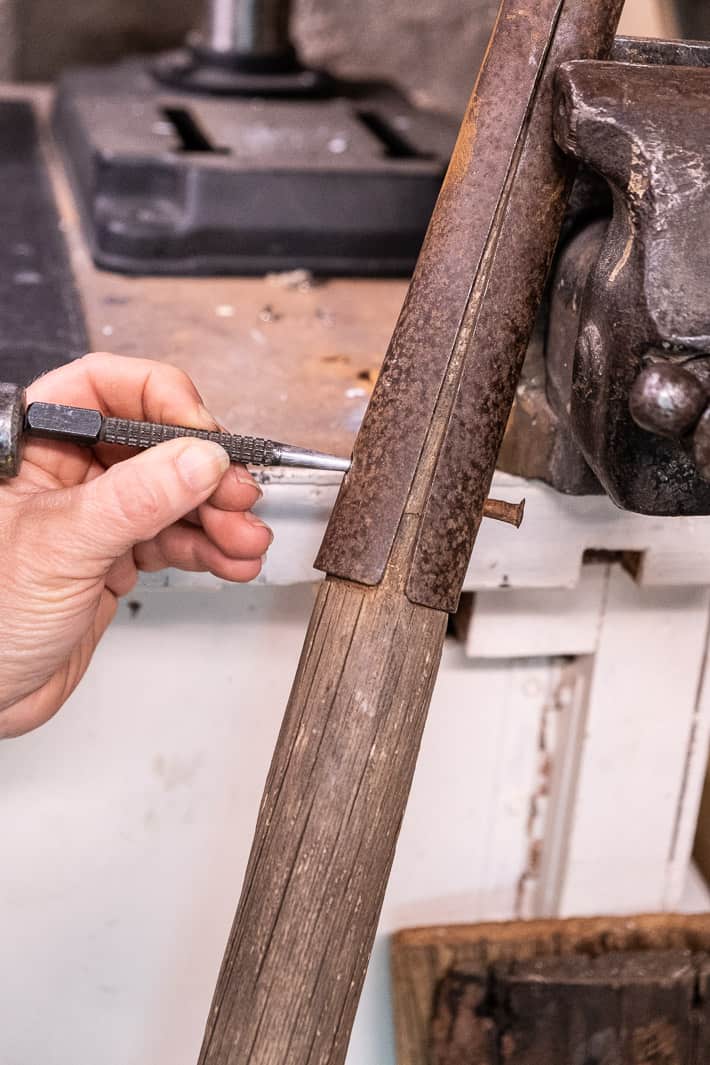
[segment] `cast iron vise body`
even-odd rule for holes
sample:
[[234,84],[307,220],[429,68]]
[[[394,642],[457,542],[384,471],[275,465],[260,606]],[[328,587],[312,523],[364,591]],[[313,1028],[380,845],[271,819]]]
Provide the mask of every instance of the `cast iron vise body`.
[[555,135],[558,145],[581,164],[548,294],[546,313],[531,347],[500,463],[510,472],[543,479],[561,491],[576,494],[608,493],[620,507],[652,515],[708,514],[710,506],[710,44],[687,44],[618,38],[611,62],[577,61],[561,65],[556,80]]

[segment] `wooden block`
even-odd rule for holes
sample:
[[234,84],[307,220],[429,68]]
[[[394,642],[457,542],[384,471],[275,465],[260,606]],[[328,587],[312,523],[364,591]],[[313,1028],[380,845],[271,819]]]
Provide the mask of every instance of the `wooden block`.
[[392,943],[392,970],[398,1065],[706,1065],[710,1058],[710,915],[655,915],[632,918],[592,918],[426,928],[398,932]]
[[452,971],[440,985],[431,1026],[430,1065],[566,1065],[592,1062],[607,1065],[693,1065],[696,1014],[694,1007],[696,972],[690,952],[656,952],[608,953],[593,958],[581,956],[543,958],[496,967],[487,979]]
[[697,1006],[697,1023],[696,1032],[697,1044],[696,1059],[697,1065],[703,1065],[710,1060],[710,959],[705,958],[698,966],[696,994]]

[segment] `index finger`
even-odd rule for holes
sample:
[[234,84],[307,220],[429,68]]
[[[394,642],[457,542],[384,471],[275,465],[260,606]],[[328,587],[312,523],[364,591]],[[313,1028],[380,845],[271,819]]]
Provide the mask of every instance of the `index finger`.
[[219,427],[203,405],[202,398],[188,375],[173,366],[151,360],[100,353],[92,353],[49,373],[32,383],[27,390],[28,403],[38,400],[94,408],[109,416],[174,424],[185,424],[195,428],[211,430]]
[[[203,405],[200,394],[187,374],[172,366],[146,359],[118,356],[105,353],[93,353],[57,369],[36,380],[27,388],[27,402],[42,401],[97,409],[108,416],[189,426],[198,429],[214,430],[219,426]],[[90,463],[86,449],[65,443],[35,439],[27,442],[25,458],[33,462],[62,485],[75,484],[85,480]],[[98,445],[94,450],[100,462],[107,467],[129,456],[133,449]]]

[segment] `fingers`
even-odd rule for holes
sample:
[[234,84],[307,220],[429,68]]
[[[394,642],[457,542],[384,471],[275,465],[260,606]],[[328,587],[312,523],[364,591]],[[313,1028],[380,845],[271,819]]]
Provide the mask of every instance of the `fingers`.
[[[252,580],[260,571],[264,555],[273,540],[273,533],[267,525],[250,513],[229,513],[206,503],[187,515],[185,521],[172,526],[147,543],[142,543],[116,561],[107,574],[106,585],[118,598],[127,595],[135,586],[139,570],[150,572],[169,567],[198,572],[209,571],[221,579],[240,582]],[[189,526],[189,521],[198,527]]]
[[[220,427],[203,405],[200,394],[187,374],[172,366],[146,359],[128,358],[102,353],[93,353],[47,374],[32,384],[27,391],[28,403],[38,400],[95,408],[111,416],[184,425],[200,429],[214,430]],[[28,441],[24,459],[52,475],[58,483],[67,486],[80,483],[95,473],[96,462],[91,449],[37,439]],[[262,493],[244,466],[235,465],[220,485],[213,501],[216,506],[229,510],[249,509]],[[100,445],[95,450],[105,468],[133,454],[129,449]]]
[[236,513],[219,509],[208,502],[199,507],[199,517],[202,528],[207,536],[223,554],[233,559],[257,559],[264,555],[273,541],[273,534],[269,527],[259,518],[250,512]]
[[[103,449],[112,465],[104,474],[100,463],[88,461],[79,449],[31,443],[30,449],[47,449],[55,478],[70,486],[86,480],[63,497],[67,525],[71,525],[70,552],[90,566],[95,564],[107,574],[107,586],[117,595],[127,594],[136,580],[136,567],[154,569],[168,566],[211,571],[226,580],[250,580],[260,571],[260,560],[274,538],[266,525],[248,512],[262,493],[244,466],[230,466],[223,450],[212,443],[182,438],[122,461],[122,449]],[[95,407],[110,415],[214,429],[216,423],[205,409],[196,388],[185,374],[170,366],[146,360],[94,354],[44,376],[28,389],[28,398]],[[180,522],[187,514],[203,528],[188,529]]]
[[181,438],[160,445],[113,466],[102,475],[79,487],[46,494],[44,506],[52,508],[54,535],[68,564],[73,564],[76,573],[86,576],[106,573],[119,558],[136,545],[150,540],[204,502],[215,491],[230,463],[223,448],[209,441]]
[[215,429],[217,424],[204,406],[200,395],[188,375],[173,366],[145,359],[121,357],[105,353],[92,353],[45,375],[33,383],[27,390],[28,402],[39,400],[96,408],[111,416],[192,425],[196,428]]
[[17,483],[31,484],[40,489],[67,487],[85,482],[104,472],[105,468],[97,459],[92,449],[84,448],[61,442],[36,439],[28,439],[25,445],[20,477]]
[[[204,406],[196,388],[188,376],[177,368],[150,360],[121,357],[103,353],[93,353],[51,372],[34,382],[27,390],[27,403],[40,400],[98,409],[111,416],[186,425],[200,429],[214,430],[218,425]],[[26,447],[25,462],[32,463],[55,478],[58,483],[66,486],[84,481],[92,461],[92,450],[49,441],[31,440]],[[95,451],[105,467],[132,454],[128,449],[99,446]]]
[[243,466],[237,465],[232,465],[220,482],[214,494],[210,499],[210,504],[222,510],[229,511],[238,511],[251,509],[263,495],[262,490],[253,478]]
[[161,533],[151,541],[136,546],[134,556],[139,569],[148,572],[153,572],[170,566],[193,572],[210,572],[221,579],[236,582],[252,581],[261,572],[261,557],[243,558],[234,558],[227,555],[201,530],[185,525],[174,525]]
[[[248,472],[241,467],[230,466],[217,488],[209,500],[209,504],[217,509],[229,512],[241,512],[252,508],[262,498],[263,493],[260,487],[253,479]],[[185,517],[196,524],[201,524],[201,518],[196,510]]]

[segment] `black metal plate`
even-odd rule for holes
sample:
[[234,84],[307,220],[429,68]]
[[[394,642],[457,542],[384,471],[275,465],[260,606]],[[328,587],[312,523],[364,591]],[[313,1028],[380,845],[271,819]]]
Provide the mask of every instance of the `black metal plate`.
[[335,275],[407,274],[412,270],[456,135],[456,125],[443,116],[416,110],[392,89],[352,87],[350,95],[318,100],[225,99],[171,91],[158,84],[140,63],[128,62],[111,69],[73,71],[61,80],[55,111],[55,129],[73,176],[95,262],[110,270],[155,274],[261,273],[298,267]]

